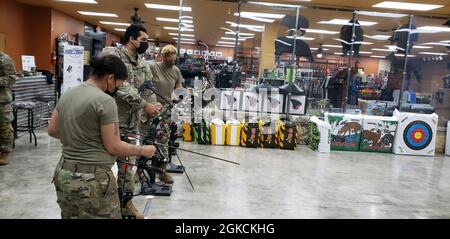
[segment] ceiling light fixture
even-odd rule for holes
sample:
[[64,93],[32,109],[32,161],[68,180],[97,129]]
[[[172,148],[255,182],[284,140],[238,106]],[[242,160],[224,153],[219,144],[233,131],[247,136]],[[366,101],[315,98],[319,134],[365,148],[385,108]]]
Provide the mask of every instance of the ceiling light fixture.
[[301,28],[301,30],[303,30],[307,32],[307,33],[311,33],[326,34],[337,34],[340,32],[332,31],[317,29],[311,29]]
[[328,45],[327,44],[323,45],[324,47],[337,48],[342,48],[342,46],[340,45]]
[[446,43],[438,42],[430,42],[428,43],[424,43],[421,45],[430,45],[443,46],[450,47],[450,44]]
[[408,16],[407,14],[389,13],[378,12],[366,11],[357,11],[357,14],[366,16],[379,17],[396,18],[400,18]]
[[[311,40],[315,40],[316,38],[307,37],[301,36],[300,37],[296,37],[296,39],[305,40],[306,41]],[[294,36],[287,36],[287,38],[292,39],[294,39]]]
[[117,28],[113,29],[120,32],[124,32],[127,30],[125,29]]
[[[146,3],[145,6],[148,8],[156,9],[167,10],[180,11],[180,7],[175,5],[171,5],[155,4]],[[191,12],[192,10],[192,8],[190,7],[182,7],[181,10],[184,11]]]
[[230,45],[216,44],[217,47],[222,47],[233,48],[235,47]]
[[[239,27],[241,28],[245,28],[252,31],[263,32],[264,30],[264,26],[258,25],[253,25],[239,24]],[[238,24],[230,21],[226,21],[226,23],[231,25],[231,27],[237,27],[238,25]]]
[[99,3],[94,0],[56,0],[54,1],[61,2],[67,2],[80,3],[93,4],[97,4]]
[[[287,15],[279,14],[262,13],[254,12],[247,12],[243,11],[245,12],[241,12],[241,17],[246,16],[250,17],[254,17],[267,18],[280,19],[286,16]],[[238,16],[239,14],[239,13],[235,13],[234,16]]]
[[369,57],[374,58],[383,58],[383,59],[387,57],[384,56],[372,55]]
[[[310,48],[310,50],[315,51],[317,50],[317,52],[319,48]],[[327,48],[322,48],[323,51],[328,51],[331,49]],[[322,45],[321,44],[321,46],[322,46]]]
[[[317,22],[320,24],[337,25],[348,25],[352,26],[353,24],[348,21],[350,20],[340,19],[331,19],[333,20],[325,21],[321,21]],[[360,23],[358,24],[354,24],[357,26],[361,25],[362,26],[370,26],[378,24],[378,22],[361,21],[357,21]]]
[[106,25],[110,25],[125,26],[129,26],[130,24],[131,23],[127,23],[113,22],[103,21],[99,21],[99,23]]
[[117,14],[109,13],[93,12],[82,11],[78,11],[79,14],[87,16],[94,16],[111,17],[118,17],[118,15]]
[[434,47],[428,46],[413,46],[413,48],[418,49],[431,49]]
[[[296,8],[300,8],[303,6],[298,5],[286,4],[276,3],[264,2],[260,2],[250,1],[247,3],[253,4],[266,6],[275,7],[279,7]],[[305,2],[309,2],[312,0],[301,0],[301,1]]]
[[[181,38],[182,37],[196,37],[192,34],[182,34],[184,33],[180,34]],[[178,36],[179,34],[177,33],[169,33],[170,36]]]
[[184,32],[186,31],[191,32],[195,30],[193,29],[187,28],[183,28],[179,29],[178,27],[164,27],[165,30],[174,30],[176,31],[181,30],[179,31]]
[[[253,25],[241,24],[238,26],[243,27],[258,28],[264,29],[263,28],[265,27],[261,25]],[[226,21],[226,23],[231,25],[233,27],[237,27],[238,25],[239,24],[230,21]]]
[[444,53],[429,52],[419,52],[419,54],[426,55],[430,55],[445,56],[449,54]]
[[[446,32],[450,32],[450,28],[446,27],[429,26],[423,26],[416,29],[420,32],[418,33],[433,33]],[[408,30],[407,28],[406,30]]]
[[379,40],[388,40],[388,39],[392,37],[389,35],[371,35],[373,36],[367,35],[363,35],[366,37],[370,39]]
[[372,6],[372,7],[381,8],[387,8],[401,10],[426,11],[428,11],[444,7],[444,5],[426,4],[415,3],[397,2],[389,1],[385,1],[380,3],[379,3]]
[[[406,55],[402,54],[394,54],[395,56],[399,57],[403,57]],[[408,55],[408,57],[416,57],[416,55]]]
[[180,41],[181,44],[185,44],[194,45],[197,43],[191,42]]
[[241,16],[241,18],[245,18],[261,22],[270,23],[276,22],[275,21],[275,19],[270,19],[258,17],[246,16]]
[[373,54],[373,52],[365,51],[359,51],[360,54]]
[[177,27],[164,27],[164,29],[169,30],[179,30],[179,28]]
[[394,48],[394,50],[379,48],[373,48],[370,50],[375,51],[391,52],[396,50]]

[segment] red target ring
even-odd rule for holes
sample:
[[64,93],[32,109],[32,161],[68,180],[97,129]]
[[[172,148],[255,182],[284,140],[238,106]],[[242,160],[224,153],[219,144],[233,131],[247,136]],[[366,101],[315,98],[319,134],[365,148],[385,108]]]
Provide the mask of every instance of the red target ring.
[[418,128],[413,130],[411,135],[410,136],[412,140],[416,143],[420,143],[424,139],[425,135],[425,131],[422,129]]

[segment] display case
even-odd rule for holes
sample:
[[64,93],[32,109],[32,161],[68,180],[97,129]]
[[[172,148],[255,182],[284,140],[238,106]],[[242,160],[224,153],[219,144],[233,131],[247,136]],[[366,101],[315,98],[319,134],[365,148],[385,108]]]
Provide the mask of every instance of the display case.
[[[228,9],[230,14],[223,15],[220,19],[221,25],[213,29],[214,24],[202,25],[215,33],[213,38],[207,38],[203,35],[198,39],[209,46],[209,54],[222,51],[224,55],[232,55],[225,64],[221,63],[208,65],[215,74],[215,87],[221,88],[221,110],[245,117],[249,114],[260,114],[256,119],[261,119],[264,114],[275,115],[287,123],[291,123],[299,116],[311,117],[311,116],[324,117],[325,112],[330,112],[327,122],[331,124],[332,131],[331,146],[332,150],[373,151],[390,152],[392,147],[391,136],[396,137],[392,129],[383,129],[380,135],[377,128],[371,128],[363,119],[366,115],[371,124],[386,124],[387,117],[377,123],[368,116],[391,117],[396,109],[402,112],[421,114],[435,113],[439,116],[438,127],[445,132],[450,115],[447,97],[450,86],[450,65],[448,31],[447,27],[430,30],[422,29],[428,26],[441,26],[445,19],[424,17],[405,14],[390,14],[386,12],[362,11],[350,8],[335,10],[312,7],[308,4],[294,3],[282,6],[257,2],[237,1],[239,2],[218,2],[210,3],[210,9]],[[260,82],[268,83],[276,92],[263,95],[250,91]],[[269,14],[266,20],[252,18],[247,14],[254,12]],[[231,53],[213,48],[218,45],[229,49]],[[369,140],[378,138],[378,134],[385,144]],[[183,4],[194,5],[193,0],[186,0]],[[256,73],[259,79],[247,77]],[[342,114],[333,119],[332,113]],[[319,19],[319,16],[327,16],[327,19]],[[329,26],[326,30],[317,26]]]

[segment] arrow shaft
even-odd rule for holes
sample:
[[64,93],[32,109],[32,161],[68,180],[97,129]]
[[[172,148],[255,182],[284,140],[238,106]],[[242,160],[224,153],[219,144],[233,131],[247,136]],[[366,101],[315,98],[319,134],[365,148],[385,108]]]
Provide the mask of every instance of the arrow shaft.
[[237,165],[241,165],[239,163],[228,160],[227,160],[213,156],[196,152],[195,152],[188,150],[165,145],[159,143],[153,142],[151,142],[152,144],[164,147],[172,148],[178,150],[194,154],[199,155],[205,157],[207,157],[222,161],[230,163]]
[[176,151],[176,155],[180,163],[180,164],[183,168],[183,170],[193,190],[194,192],[195,190],[195,189],[191,180],[186,170],[186,169],[183,164],[180,157],[179,156],[177,152]]

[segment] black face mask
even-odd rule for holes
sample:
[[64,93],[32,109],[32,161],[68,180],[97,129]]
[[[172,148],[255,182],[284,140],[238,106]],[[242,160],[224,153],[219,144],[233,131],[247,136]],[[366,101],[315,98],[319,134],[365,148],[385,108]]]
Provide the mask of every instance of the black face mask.
[[146,52],[149,47],[148,42],[140,42],[140,45],[137,49],[136,47],[136,51],[138,54],[142,54]]
[[[109,85],[107,82],[107,88],[104,92],[110,96],[113,97],[116,95],[119,89],[117,86],[115,87],[113,91],[111,91],[113,92],[109,91],[108,87],[109,89]],[[116,80],[114,80],[115,84],[116,85]]]

